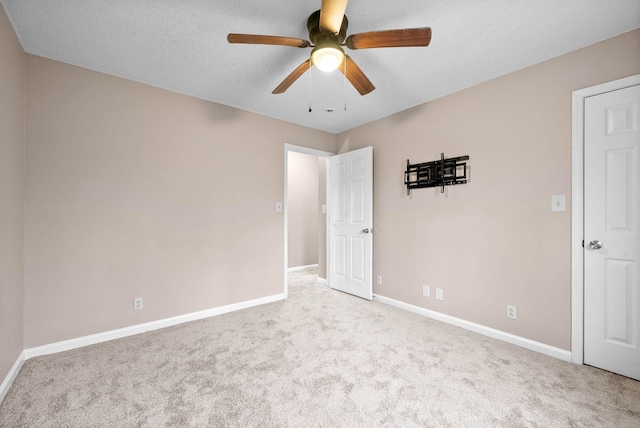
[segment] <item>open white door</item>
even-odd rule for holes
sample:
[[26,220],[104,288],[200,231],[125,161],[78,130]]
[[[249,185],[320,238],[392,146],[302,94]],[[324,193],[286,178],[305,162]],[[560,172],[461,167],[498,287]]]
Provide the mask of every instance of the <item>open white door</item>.
[[373,186],[373,147],[366,148],[334,156],[329,159],[329,267],[329,287],[372,301],[372,278]]
[[584,152],[584,363],[640,380],[640,147],[640,84],[591,97],[585,99]]

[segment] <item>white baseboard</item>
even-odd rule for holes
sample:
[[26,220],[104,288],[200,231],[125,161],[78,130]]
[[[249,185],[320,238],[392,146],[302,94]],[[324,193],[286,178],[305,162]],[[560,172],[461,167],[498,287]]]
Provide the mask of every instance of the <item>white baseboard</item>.
[[288,270],[288,272],[292,272],[301,271],[310,268],[317,268],[318,266],[318,264],[312,264],[310,265],[300,266],[294,267],[290,267],[286,270]]
[[45,345],[37,347],[25,349],[23,353],[26,360],[34,357],[56,353],[117,339],[135,335],[176,325],[188,322],[202,319],[235,311],[278,301],[286,299],[284,293],[247,301],[228,305],[169,318],[100,333],[81,337]]
[[325,285],[329,283],[328,282],[327,279],[318,277],[317,280],[320,283]]
[[0,386],[0,404],[3,401],[11,386],[13,382],[17,376],[26,359],[24,350],[22,351],[18,358],[5,378]]
[[413,305],[380,295],[374,295],[374,300],[383,303],[393,306],[439,321],[459,327],[490,337],[500,340],[568,362],[571,362],[571,352],[498,330],[478,324],[444,314]]
[[[1,403],[25,361],[31,358],[65,351],[156,330],[235,311],[278,301],[285,300],[284,293],[275,295],[178,316],[110,331],[26,349],[22,352],[0,386],[0,401]],[[566,361],[571,362],[571,352],[474,323],[379,295],[374,295],[374,300],[383,303],[403,309],[432,319],[450,324],[531,350]]]
[[70,350],[86,346],[135,335],[146,332],[156,330],[235,311],[278,301],[284,300],[286,296],[282,293],[276,295],[228,305],[169,318],[86,336],[23,350],[20,355],[0,386],[0,403],[2,402],[23,365],[25,361],[31,358]]

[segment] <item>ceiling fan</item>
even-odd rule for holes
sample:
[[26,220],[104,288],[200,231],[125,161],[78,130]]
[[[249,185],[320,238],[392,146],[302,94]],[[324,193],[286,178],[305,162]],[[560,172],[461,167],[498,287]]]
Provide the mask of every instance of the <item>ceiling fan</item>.
[[310,58],[301,64],[274,89],[273,94],[282,94],[301,76],[314,65],[324,71],[332,71],[338,68],[361,95],[366,95],[376,88],[352,59],[344,53],[343,46],[353,50],[388,47],[409,47],[428,46],[431,39],[431,28],[427,27],[368,32],[346,36],[348,22],[345,11],[348,0],[322,0],[321,9],[313,13],[308,19],[307,26],[311,42],[301,39],[288,37],[230,33],[227,38],[229,43],[255,44],[289,46],[302,48],[313,47]]

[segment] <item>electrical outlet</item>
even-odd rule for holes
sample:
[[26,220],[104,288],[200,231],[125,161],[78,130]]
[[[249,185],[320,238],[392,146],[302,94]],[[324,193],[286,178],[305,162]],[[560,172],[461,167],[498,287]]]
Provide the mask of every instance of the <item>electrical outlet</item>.
[[506,316],[510,319],[514,319],[515,321],[517,313],[516,312],[516,307],[511,305],[507,305]]
[[430,297],[430,286],[426,285],[423,285],[422,288],[422,295],[425,297]]
[[143,298],[141,297],[137,298],[134,298],[133,309],[136,310],[142,310],[143,308]]
[[437,288],[436,289],[436,300],[444,301],[443,300],[443,289]]
[[382,277],[381,275],[377,275],[376,280],[377,285],[382,285]]

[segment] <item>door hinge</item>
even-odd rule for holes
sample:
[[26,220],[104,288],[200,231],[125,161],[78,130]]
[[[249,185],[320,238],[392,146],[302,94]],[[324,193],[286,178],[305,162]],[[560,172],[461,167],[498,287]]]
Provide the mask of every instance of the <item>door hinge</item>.
[[585,241],[583,239],[582,241],[582,246],[584,249],[584,245]]

